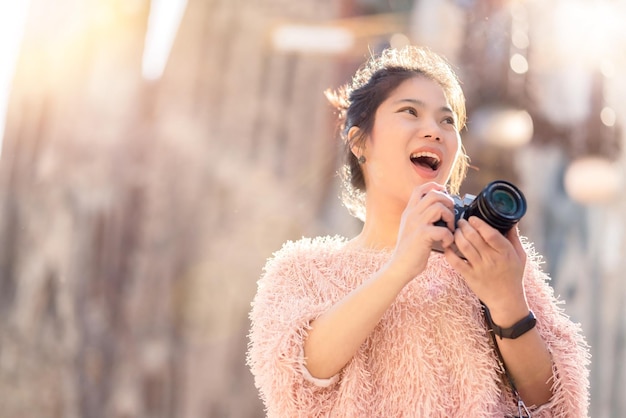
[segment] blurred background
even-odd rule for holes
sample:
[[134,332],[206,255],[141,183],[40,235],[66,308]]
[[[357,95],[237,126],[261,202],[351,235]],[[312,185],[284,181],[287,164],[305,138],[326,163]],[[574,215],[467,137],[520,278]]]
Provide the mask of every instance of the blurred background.
[[263,409],[245,362],[250,303],[265,260],[287,240],[324,234],[353,236],[361,225],[342,208],[337,170],[340,162],[334,112],[322,92],[341,85],[368,56],[387,46],[425,45],[447,57],[457,70],[467,95],[469,123],[462,135],[473,166],[462,192],[475,193],[492,179],[509,179],[524,189],[530,206],[520,228],[545,258],[544,266],[571,319],[581,324],[591,348],[592,417],[626,417],[626,190],[626,99],[626,2],[622,0],[298,0],[25,0],[0,4],[0,271],[0,416],[5,417],[184,418],[263,417]]

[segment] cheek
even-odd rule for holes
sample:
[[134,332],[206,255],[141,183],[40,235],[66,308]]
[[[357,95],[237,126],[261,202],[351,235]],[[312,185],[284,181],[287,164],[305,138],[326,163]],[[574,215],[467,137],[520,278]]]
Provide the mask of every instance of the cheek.
[[457,134],[450,142],[450,155],[454,156],[455,163],[457,159],[461,156],[462,152],[462,144],[461,140],[460,135]]
[[375,144],[370,144],[368,160],[364,167],[364,174],[366,177],[369,184],[383,184],[394,178],[398,172],[398,162],[400,157],[393,147],[378,146]]
[[462,156],[463,154],[462,148],[462,144],[459,136],[457,136],[457,139],[453,139],[450,143],[449,154],[453,157],[450,161],[447,168],[448,174],[448,180],[449,180],[453,170]]

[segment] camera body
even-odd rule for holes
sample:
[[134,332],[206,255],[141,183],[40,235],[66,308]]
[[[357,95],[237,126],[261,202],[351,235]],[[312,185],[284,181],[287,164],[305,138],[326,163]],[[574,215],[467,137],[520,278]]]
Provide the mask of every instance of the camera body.
[[[525,197],[519,188],[509,182],[501,180],[497,180],[490,183],[476,196],[467,193],[464,197],[456,196],[452,196],[454,200],[454,211],[455,217],[454,226],[455,230],[460,219],[468,219],[472,216],[477,216],[488,224],[502,233],[505,234],[523,217],[527,209],[527,205]],[[440,220],[434,224],[440,226],[447,227],[444,221]],[[438,245],[433,248],[436,251],[443,251],[442,246]]]

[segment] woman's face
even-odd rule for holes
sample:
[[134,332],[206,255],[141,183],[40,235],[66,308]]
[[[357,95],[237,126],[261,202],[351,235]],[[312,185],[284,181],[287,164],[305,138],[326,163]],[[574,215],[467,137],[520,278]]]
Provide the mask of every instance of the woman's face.
[[417,76],[401,83],[377,109],[373,129],[360,152],[367,158],[363,167],[368,198],[383,198],[396,200],[404,207],[415,187],[428,182],[447,184],[461,147],[460,136],[456,127],[456,116],[451,109],[442,89],[437,83],[425,77]]

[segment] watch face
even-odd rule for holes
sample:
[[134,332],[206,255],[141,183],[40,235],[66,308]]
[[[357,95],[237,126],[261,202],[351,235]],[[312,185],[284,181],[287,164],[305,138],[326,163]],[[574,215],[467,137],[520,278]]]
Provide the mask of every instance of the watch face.
[[502,330],[502,337],[514,339],[524,334],[528,331],[535,327],[536,323],[536,318],[532,310],[531,310],[527,316],[509,328]]

